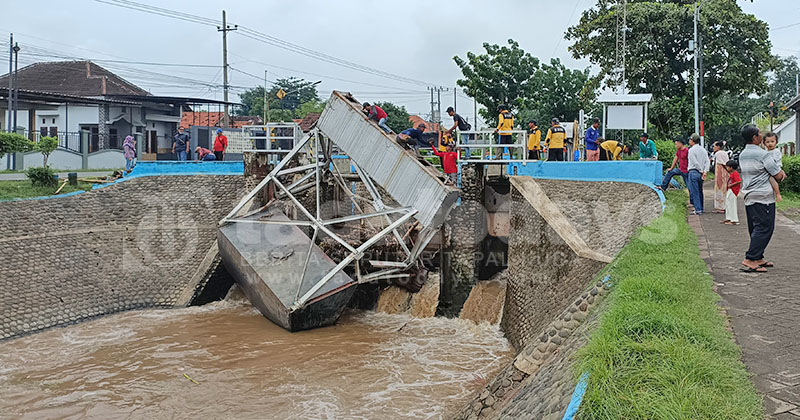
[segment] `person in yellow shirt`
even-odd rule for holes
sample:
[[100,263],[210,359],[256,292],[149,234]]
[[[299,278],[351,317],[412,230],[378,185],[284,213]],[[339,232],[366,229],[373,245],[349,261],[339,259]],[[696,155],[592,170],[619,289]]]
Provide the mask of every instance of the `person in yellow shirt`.
[[600,144],[600,161],[621,160],[621,156],[622,152],[627,153],[629,150],[628,146],[614,140],[608,140],[604,141],[602,138],[598,138],[597,142]]
[[[506,105],[499,105],[498,110],[499,114],[497,127],[494,132],[498,134],[499,138],[499,144],[513,144],[512,132],[514,124],[514,120],[513,116]],[[510,152],[506,146],[502,154],[507,154]],[[501,158],[501,154],[494,158],[497,159]]]
[[528,134],[528,142],[527,146],[528,152],[528,160],[540,160],[541,140],[541,133],[535,120],[531,120],[528,124],[529,129]]
[[566,131],[560,124],[558,118],[553,118],[551,121],[551,127],[546,135],[545,144],[548,150],[548,161],[564,161],[564,145],[566,137]]

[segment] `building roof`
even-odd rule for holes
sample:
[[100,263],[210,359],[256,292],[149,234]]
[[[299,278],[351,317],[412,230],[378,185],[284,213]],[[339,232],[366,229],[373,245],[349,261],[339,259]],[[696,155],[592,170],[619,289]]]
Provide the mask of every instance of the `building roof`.
[[800,112],[800,95],[797,95],[787,103],[787,108],[790,108],[795,110],[796,111]]
[[[86,97],[96,97],[110,95],[125,95],[148,96],[149,92],[129,82],[100,66],[90,61],[62,61],[60,62],[41,62],[32,64],[19,70],[17,74],[17,85],[20,89],[57,94],[81,96]],[[8,86],[8,73],[0,78],[0,86]]]
[[639,103],[647,103],[651,102],[653,94],[625,94],[619,95],[612,93],[605,93],[600,95],[600,96],[597,100],[598,103],[628,103],[632,104]]
[[306,115],[303,119],[298,122],[298,124],[304,133],[309,132],[314,126],[322,113],[311,112]]
[[[18,98],[20,102],[20,109],[28,109],[32,106],[39,105],[57,105],[62,103],[75,104],[102,104],[125,105],[139,105],[140,102],[117,99],[107,99],[84,97],[73,95],[58,94],[22,89],[18,89]],[[0,87],[0,102],[6,103],[9,95],[7,87]]]
[[[187,128],[191,126],[210,127],[220,126],[224,113],[225,112],[204,112],[184,112],[183,111],[179,128]],[[247,125],[262,125],[262,117],[258,116],[231,116],[231,126],[234,128],[240,128]]]
[[439,127],[438,123],[434,123],[426,121],[419,116],[415,115],[411,115],[409,118],[409,122],[411,123],[411,127],[400,128],[400,131],[404,130],[407,128],[415,128],[421,123],[425,124],[426,128],[426,132],[435,132],[439,131]]

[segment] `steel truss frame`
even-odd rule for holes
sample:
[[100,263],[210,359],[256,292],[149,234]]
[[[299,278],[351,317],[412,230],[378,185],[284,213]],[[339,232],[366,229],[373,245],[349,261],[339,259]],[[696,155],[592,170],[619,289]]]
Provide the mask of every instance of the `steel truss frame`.
[[[371,199],[359,196],[349,190],[344,176],[333,162],[331,152],[332,140],[323,139],[319,130],[315,129],[299,141],[260,183],[243,197],[241,201],[219,222],[220,226],[231,223],[269,224],[292,225],[312,228],[313,232],[309,247],[313,247],[321,231],[344,247],[349,253],[301,297],[299,288],[292,309],[300,309],[323,286],[337,273],[354,262],[358,283],[410,276],[404,272],[415,265],[425,247],[438,231],[427,227],[421,231],[416,241],[410,241],[412,249],[406,244],[410,231],[402,236],[398,230],[401,225],[408,222],[418,211],[411,207],[391,208],[384,203],[376,186],[366,173],[360,169],[356,161],[351,161],[358,177],[369,192]],[[320,187],[324,168],[328,168],[337,185],[349,198],[358,214],[336,218],[324,219],[321,210]],[[392,235],[399,244],[405,256],[404,261],[390,262],[375,262],[372,266],[383,269],[362,275],[359,261],[367,250],[387,235]],[[339,223],[363,220],[372,228],[372,218],[382,218],[388,225],[361,244],[351,244],[331,230],[328,226]],[[249,217],[265,210],[278,202],[277,198],[288,198],[307,220],[254,220]],[[262,207],[245,209],[259,192],[271,185],[275,187],[275,198]],[[300,166],[284,169],[293,158],[298,157],[305,146],[312,143],[311,151],[312,163]],[[311,188],[315,188],[315,209],[308,210],[294,195]],[[279,180],[282,175],[306,173],[288,186]],[[303,266],[301,285],[305,279],[311,253],[310,248]],[[375,211],[366,214],[358,201],[371,204]],[[400,217],[393,220],[392,215]]]

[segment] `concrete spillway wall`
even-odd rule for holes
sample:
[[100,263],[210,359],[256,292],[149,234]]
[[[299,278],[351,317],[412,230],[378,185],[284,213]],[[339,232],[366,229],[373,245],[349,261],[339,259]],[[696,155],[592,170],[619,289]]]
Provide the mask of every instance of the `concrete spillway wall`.
[[0,202],[0,252],[3,256],[3,268],[0,272],[0,340],[56,326],[65,325],[101,315],[137,308],[186,306],[195,299],[210,299],[199,287],[217,272],[219,261],[215,246],[217,222],[245,190],[241,175],[173,175],[136,178],[74,196],[47,200]]

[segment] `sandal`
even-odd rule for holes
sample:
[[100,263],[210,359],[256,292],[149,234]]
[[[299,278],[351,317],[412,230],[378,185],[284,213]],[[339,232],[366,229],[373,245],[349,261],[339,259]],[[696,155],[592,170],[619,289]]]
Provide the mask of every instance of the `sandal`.
[[767,262],[760,264],[759,267],[764,268],[772,268],[774,267],[774,263],[770,262]]
[[765,267],[760,267],[754,268],[746,266],[740,268],[740,271],[746,273],[764,273],[768,272]]

